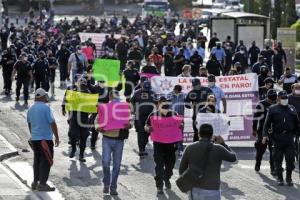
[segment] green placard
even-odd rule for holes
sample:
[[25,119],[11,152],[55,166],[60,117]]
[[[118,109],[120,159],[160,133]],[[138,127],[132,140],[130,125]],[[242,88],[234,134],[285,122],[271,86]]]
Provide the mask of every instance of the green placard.
[[93,65],[93,77],[98,81],[105,81],[108,87],[114,87],[119,83],[120,79],[120,62],[119,60],[105,59],[96,59]]

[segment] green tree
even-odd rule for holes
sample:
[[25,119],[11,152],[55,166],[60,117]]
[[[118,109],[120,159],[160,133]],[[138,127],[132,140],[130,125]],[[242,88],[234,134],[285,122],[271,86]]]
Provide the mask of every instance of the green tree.
[[262,15],[269,16],[271,12],[271,9],[272,5],[271,0],[260,0],[258,1],[260,8],[260,14]]
[[296,22],[297,18],[297,15],[295,5],[295,0],[286,0],[286,7],[285,11],[286,15],[285,14],[286,20],[285,18],[286,24],[286,26],[289,26]]

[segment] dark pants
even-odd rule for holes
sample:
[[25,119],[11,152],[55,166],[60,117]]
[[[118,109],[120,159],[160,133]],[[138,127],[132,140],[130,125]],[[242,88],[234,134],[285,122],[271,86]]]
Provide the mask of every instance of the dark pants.
[[92,129],[91,132],[92,133],[91,138],[91,147],[95,147],[96,145],[96,143],[98,139],[99,132],[94,129]]
[[269,163],[270,161],[270,168],[272,172],[274,169],[273,153],[272,142],[273,141],[268,141],[268,143],[266,144],[262,144],[262,137],[260,136],[258,136],[256,143],[255,141],[256,155],[256,162],[260,164],[261,164],[262,158],[268,146],[268,149],[270,153],[270,158]]
[[49,83],[48,79],[45,80],[44,78],[44,80],[37,78],[35,80],[36,87],[36,91],[38,88],[43,88],[44,90],[49,91]]
[[68,77],[68,70],[67,65],[61,65],[59,66],[60,74],[60,80],[61,82],[65,81]]
[[72,151],[76,151],[76,147],[77,141],[79,141],[80,155],[81,157],[82,155],[83,157],[86,146],[86,142],[89,135],[89,133],[88,128],[84,128],[79,125],[76,117],[73,116],[70,120],[69,123],[69,137],[72,149]]
[[283,66],[274,66],[274,80],[276,81],[280,80],[281,75],[282,77],[283,71]]
[[[49,176],[51,166],[45,155],[45,154],[42,149],[41,142],[41,140],[37,140],[39,141],[32,141],[32,147],[34,154],[34,161],[33,165],[34,175],[34,182],[40,181],[40,184],[46,184]],[[52,140],[48,140],[47,142],[52,158],[53,158],[54,151],[53,150],[53,142]]]
[[29,97],[29,90],[28,92],[29,82],[31,82],[27,79],[18,79],[16,83],[17,87],[16,88],[16,96],[18,100],[20,96],[20,91],[22,87],[23,84],[23,88],[24,100],[27,101]]
[[197,119],[193,119],[193,125],[194,135],[193,142],[199,141],[198,130],[196,125],[196,121],[195,120]]
[[147,144],[148,144],[148,142],[149,134],[145,132],[144,128],[145,124],[145,121],[147,121],[142,119],[140,120],[135,120],[135,126],[137,133],[137,138],[138,142],[139,152],[144,152]]
[[156,183],[156,187],[163,187],[163,181],[168,181],[171,177],[173,174],[173,169],[176,161],[176,157],[175,153],[176,149],[176,144],[164,144],[153,142],[154,147],[153,148],[154,152],[155,170],[156,175],[155,178]]
[[294,163],[295,161],[295,150],[294,141],[292,140],[289,142],[282,142],[284,143],[274,142],[273,140],[273,151],[274,165],[275,169],[278,174],[281,174],[283,171],[282,165],[283,159],[285,156],[286,166],[286,171],[289,172],[293,171],[295,167]]
[[10,92],[12,85],[11,77],[13,69],[12,67],[5,67],[4,65],[3,70],[3,74],[4,86],[4,90],[9,90]]

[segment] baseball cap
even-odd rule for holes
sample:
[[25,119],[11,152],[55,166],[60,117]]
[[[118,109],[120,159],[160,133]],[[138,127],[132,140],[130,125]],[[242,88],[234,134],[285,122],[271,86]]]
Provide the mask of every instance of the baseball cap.
[[267,77],[269,78],[264,79],[264,82],[265,84],[270,83],[275,83],[273,79],[271,77]]
[[208,76],[208,82],[215,82],[216,80],[215,79],[215,75],[211,74]]
[[286,91],[284,89],[282,92],[281,90],[278,94],[278,98],[279,97],[282,99],[287,99],[288,97],[288,95]]
[[267,95],[268,97],[273,96],[277,96],[277,93],[275,89],[270,89],[269,91],[268,89]]
[[197,86],[201,84],[200,80],[198,79],[193,79],[192,82],[192,86]]
[[38,88],[35,92],[35,98],[40,98],[45,96],[49,94],[42,88]]

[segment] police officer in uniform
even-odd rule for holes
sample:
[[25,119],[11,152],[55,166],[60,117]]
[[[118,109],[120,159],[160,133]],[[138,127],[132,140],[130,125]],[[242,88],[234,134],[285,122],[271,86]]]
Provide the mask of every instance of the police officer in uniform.
[[[71,146],[71,150],[69,156],[72,159],[75,155],[77,149],[76,145],[79,140],[79,149],[80,147],[79,160],[81,162],[87,162],[84,158],[84,154],[86,146],[86,142],[89,135],[89,131],[87,127],[80,126],[82,125],[80,124],[87,125],[89,121],[89,114],[84,112],[76,111],[70,111],[69,114],[69,120],[68,118],[69,126],[69,142]],[[71,90],[85,93],[89,93],[89,91],[87,88],[87,81],[84,77],[80,77],[77,81],[77,85],[73,85],[67,88],[67,90]],[[62,113],[64,117],[66,114],[66,103],[67,105],[66,97],[66,93],[65,95],[62,106]]]
[[41,51],[39,53],[39,58],[37,59],[33,65],[33,73],[35,80],[36,85],[36,89],[40,88],[40,87],[47,91],[49,90],[49,86],[50,70],[48,61],[47,61],[45,52]]
[[262,143],[266,145],[267,140],[271,140],[273,144],[273,150],[274,166],[277,174],[278,184],[280,186],[284,185],[283,178],[283,172],[282,163],[284,156],[286,161],[286,182],[288,186],[293,186],[292,177],[292,172],[295,167],[294,163],[295,153],[294,140],[295,136],[299,135],[300,128],[299,125],[300,122],[295,108],[294,106],[288,104],[288,96],[286,91],[280,91],[278,94],[277,101],[278,103],[270,108],[267,115],[263,130],[263,139]]
[[256,107],[256,112],[254,113],[253,128],[253,134],[257,139],[255,143],[256,153],[256,158],[255,171],[260,171],[260,167],[263,155],[268,147],[270,154],[270,165],[271,173],[272,175],[276,175],[274,168],[274,165],[272,153],[272,143],[271,139],[267,144],[262,144],[263,134],[263,128],[267,113],[269,109],[272,105],[276,104],[277,94],[276,90],[272,89],[271,89],[267,92],[267,96],[264,100],[260,101]]
[[13,67],[16,61],[16,56],[12,47],[7,48],[9,49],[3,51],[1,62],[3,73],[4,85],[5,95],[9,95],[11,91],[12,84],[11,77],[13,71]]
[[147,146],[149,134],[145,132],[144,126],[145,128],[145,123],[148,117],[154,110],[156,106],[155,103],[155,95],[153,91],[151,89],[151,85],[149,81],[145,81],[142,85],[142,88],[134,92],[133,97],[132,97],[130,101],[134,109],[135,117],[135,128],[137,132],[138,138],[139,156],[142,158],[148,155],[148,154],[145,150],[146,144]]
[[30,63],[28,61],[28,57],[26,53],[22,53],[20,56],[20,60],[15,63],[12,74],[11,79],[13,81],[15,77],[15,74],[17,74],[17,76],[16,81],[17,79],[16,86],[17,84],[16,91],[16,102],[20,101],[19,100],[20,95],[20,91],[23,85],[24,101],[26,106],[27,104],[28,106],[29,90],[29,86],[30,80],[32,80],[33,79],[32,70]]

